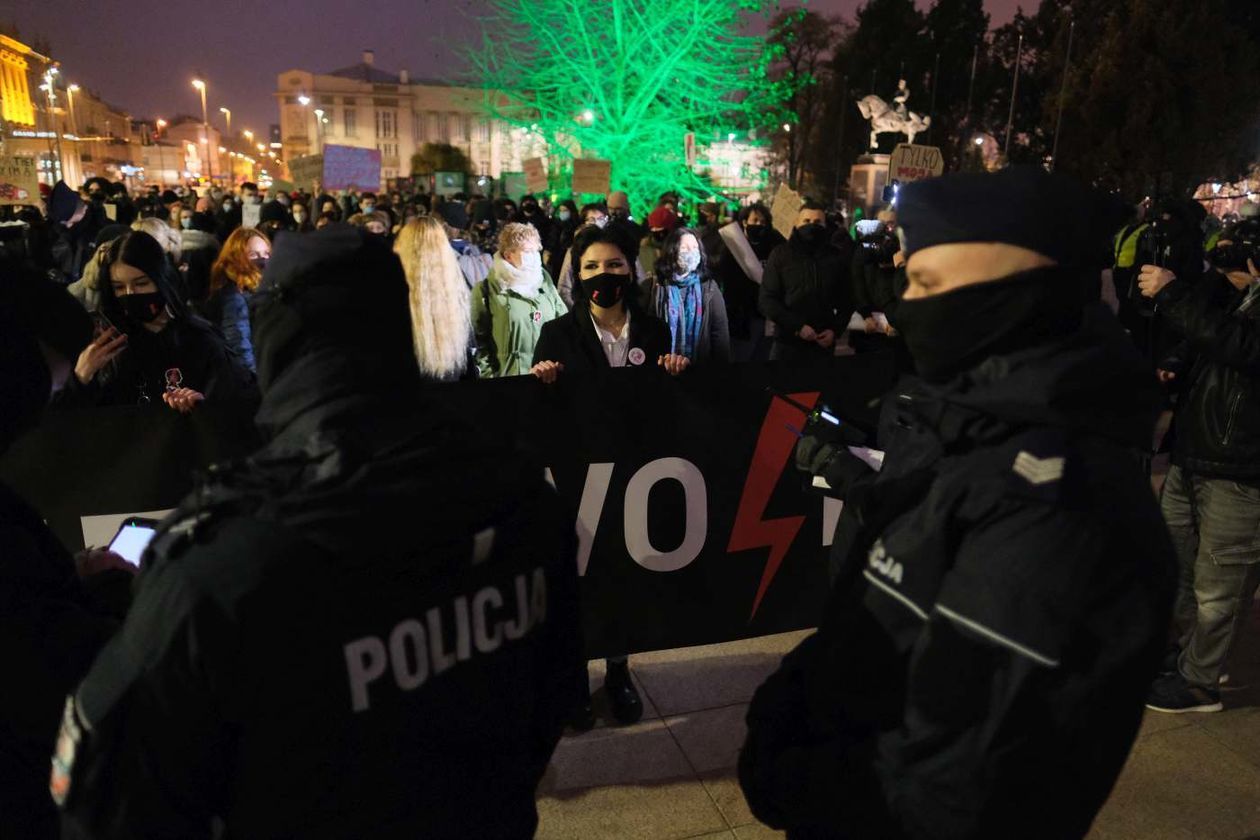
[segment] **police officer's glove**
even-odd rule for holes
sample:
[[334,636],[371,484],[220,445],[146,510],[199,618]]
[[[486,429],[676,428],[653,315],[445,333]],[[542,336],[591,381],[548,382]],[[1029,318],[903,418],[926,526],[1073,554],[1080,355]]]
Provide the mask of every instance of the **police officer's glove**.
[[834,443],[824,440],[820,435],[808,434],[800,438],[795,448],[795,461],[797,469],[812,475],[820,475],[825,468],[836,455],[838,448]]
[[831,493],[842,499],[854,483],[870,475],[874,472],[864,461],[854,455],[842,444],[824,442],[812,435],[806,435],[799,440],[795,450],[795,460],[797,468],[812,475],[822,477],[831,488]]

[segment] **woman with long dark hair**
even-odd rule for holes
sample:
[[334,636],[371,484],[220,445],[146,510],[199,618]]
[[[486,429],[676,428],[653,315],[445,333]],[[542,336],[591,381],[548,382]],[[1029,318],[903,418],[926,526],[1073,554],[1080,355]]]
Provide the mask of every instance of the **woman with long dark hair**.
[[130,405],[163,403],[186,414],[204,399],[220,401],[257,399],[253,376],[226,347],[222,338],[205,320],[191,314],[173,291],[172,275],[174,270],[158,242],[142,231],[129,231],[111,242],[102,259],[100,270],[100,309],[102,330],[81,354],[60,404]]
[[655,277],[649,291],[649,304],[654,314],[669,326],[671,337],[671,353],[687,357],[693,364],[713,362],[725,363],[731,360],[730,338],[725,303],[716,282],[710,277],[706,252],[697,233],[689,228],[677,228],[667,236],[655,265]]

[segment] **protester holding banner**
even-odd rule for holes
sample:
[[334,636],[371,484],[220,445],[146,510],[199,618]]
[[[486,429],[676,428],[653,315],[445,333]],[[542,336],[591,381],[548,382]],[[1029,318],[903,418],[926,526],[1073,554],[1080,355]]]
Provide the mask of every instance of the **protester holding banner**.
[[671,353],[687,357],[693,364],[726,363],[731,360],[730,338],[724,301],[715,281],[710,276],[707,255],[696,232],[688,228],[677,228],[664,241],[656,266],[656,274],[648,294],[652,312],[668,325],[671,335]]
[[1110,198],[1036,167],[917,181],[903,188],[898,202],[910,284],[896,310],[896,323],[927,386],[891,392],[904,437],[877,477],[844,501],[859,510],[861,529],[846,547],[819,632],[804,641],[758,690],[750,706],[739,780],[755,816],[790,835],[876,838],[1083,837],[1114,784],[1138,731],[1147,691],[1164,651],[1176,574],[1172,546],[1138,456],[1150,445],[1159,405],[1158,383],[1105,305],[1085,300],[1083,280],[1104,262],[1115,206]]
[[[580,284],[576,304],[568,314],[545,325],[538,341],[531,372],[542,382],[553,384],[564,371],[586,371],[657,364],[675,376],[685,371],[691,361],[685,356],[672,354],[669,327],[638,305],[633,272],[637,243],[623,225],[600,226],[590,225],[577,233],[572,250],[572,261],[578,268]],[[616,720],[623,725],[636,722],[642,717],[642,702],[628,671],[627,656],[608,657],[605,686]],[[588,678],[584,675],[578,682],[578,700],[569,725],[580,732],[591,728],[595,723]]]
[[523,375],[530,372],[540,334],[545,324],[563,315],[568,311],[551,278],[542,266],[541,241],[536,228],[522,223],[507,223],[499,234],[499,249],[489,276],[472,291],[471,312],[477,347],[476,358],[479,375],[484,378]]
[[156,241],[143,231],[129,231],[111,242],[102,262],[99,285],[103,331],[79,354],[73,377],[59,399],[61,405],[132,405],[162,402],[182,412],[191,411],[200,400],[253,400],[255,392],[253,376],[208,323],[190,312],[174,292],[171,275],[174,270]]
[[455,252],[447,238],[442,222],[437,217],[427,216],[410,222],[399,232],[394,248],[401,261],[408,285],[414,349],[421,376],[438,381],[451,381],[476,375],[470,316],[470,293]]
[[537,825],[535,791],[559,739],[581,660],[573,526],[542,474],[493,429],[470,429],[470,418],[449,413],[441,389],[423,385],[417,372],[402,267],[382,241],[339,224],[304,236],[281,236],[254,305],[267,446],[246,461],[214,472],[159,528],[148,551],[126,622],[66,705],[51,786],[73,836],[104,837],[532,837]]
[[271,254],[271,242],[261,231],[251,228],[238,228],[228,237],[212,267],[207,295],[199,310],[208,321],[219,328],[229,349],[252,371],[257,369],[252,341],[248,299],[260,284],[262,273]]
[[[52,840],[60,836],[58,816],[48,793],[48,768],[64,698],[87,671],[95,655],[117,628],[128,606],[131,575],[125,561],[108,551],[89,549],[72,558],[45,524],[44,516],[0,482],[0,658],[6,670],[5,688],[0,693],[0,832],[6,837]],[[64,289],[8,261],[0,266],[0,371],[0,455],[37,422],[50,397],[72,377],[74,359],[93,331],[90,318]]]

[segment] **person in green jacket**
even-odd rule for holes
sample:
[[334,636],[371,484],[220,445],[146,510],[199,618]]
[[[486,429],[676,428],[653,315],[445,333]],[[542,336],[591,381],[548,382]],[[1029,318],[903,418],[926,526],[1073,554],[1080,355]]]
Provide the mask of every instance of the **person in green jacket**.
[[499,249],[489,274],[473,291],[471,298],[472,320],[477,345],[476,362],[480,378],[529,375],[533,360],[534,349],[544,324],[567,313],[567,309],[551,277],[542,266],[540,236],[532,225],[509,223],[500,232]]

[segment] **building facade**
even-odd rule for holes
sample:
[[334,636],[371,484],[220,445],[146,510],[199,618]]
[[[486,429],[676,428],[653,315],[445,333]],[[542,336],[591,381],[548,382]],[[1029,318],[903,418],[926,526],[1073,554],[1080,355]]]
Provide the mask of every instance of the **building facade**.
[[407,71],[388,72],[375,66],[373,51],[365,51],[359,64],[327,73],[293,70],[279,74],[276,96],[280,117],[280,133],[284,159],[319,152],[326,143],[380,150],[383,180],[411,175],[411,157],[427,143],[446,143],[461,149],[472,163],[472,174],[500,179],[504,172],[523,172],[522,159],[546,152],[539,141],[484,114],[482,90],[430,80],[411,80]]

